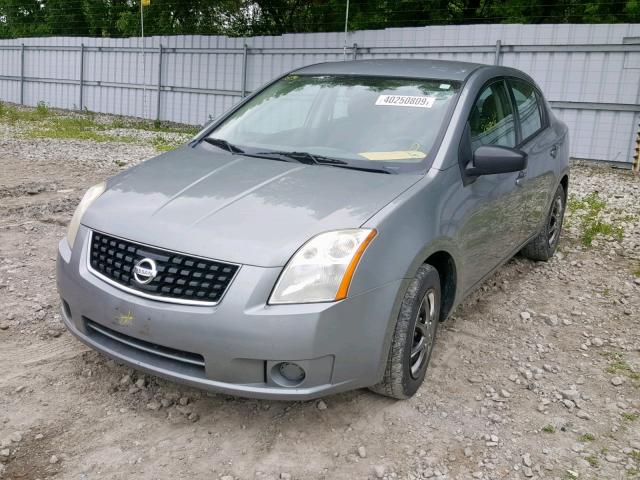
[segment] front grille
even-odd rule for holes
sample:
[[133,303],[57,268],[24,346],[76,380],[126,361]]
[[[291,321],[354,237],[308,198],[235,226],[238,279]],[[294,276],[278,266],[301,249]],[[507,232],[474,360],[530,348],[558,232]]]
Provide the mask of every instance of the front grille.
[[[92,232],[89,247],[89,267],[111,283],[144,296],[165,301],[189,304],[215,304],[219,302],[238,269],[237,265],[210,260],[143,245],[97,232]],[[133,276],[133,268],[141,259],[153,259],[156,265],[157,274],[148,284],[139,283]]]
[[190,375],[204,377],[205,363],[202,355],[175,349],[131,337],[94,322],[83,316],[87,329],[88,336],[102,345],[126,354],[135,356],[153,364],[176,371],[181,371]]

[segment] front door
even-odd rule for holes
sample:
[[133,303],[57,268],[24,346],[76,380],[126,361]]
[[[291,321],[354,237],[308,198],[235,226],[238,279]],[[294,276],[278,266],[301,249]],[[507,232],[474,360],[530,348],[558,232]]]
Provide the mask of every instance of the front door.
[[551,200],[555,192],[554,188],[556,156],[560,151],[559,140],[556,133],[549,127],[540,95],[530,83],[520,79],[509,79],[508,83],[511,90],[520,127],[522,141],[519,148],[528,153],[528,164],[525,176],[518,181],[523,191],[523,212],[522,227],[524,240],[538,233],[542,227],[543,222],[546,218]]
[[[464,264],[463,290],[468,290],[512,253],[522,239],[522,217],[523,213],[522,188],[518,185],[522,172],[480,176],[474,182],[462,187],[463,193],[464,216],[460,233],[460,242]],[[469,124],[471,152],[482,145],[497,145],[515,148],[517,140],[515,117],[505,82],[498,80],[488,85],[480,92],[470,115]]]

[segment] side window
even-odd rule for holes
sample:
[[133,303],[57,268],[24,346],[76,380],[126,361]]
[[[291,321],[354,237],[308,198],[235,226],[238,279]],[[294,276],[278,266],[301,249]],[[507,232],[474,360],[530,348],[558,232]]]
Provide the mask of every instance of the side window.
[[516,143],[515,122],[511,104],[508,97],[504,82],[500,81],[488,86],[481,92],[473,108],[469,119],[472,145],[473,150],[482,145],[497,145],[509,147],[515,147]]
[[514,97],[521,127],[522,131],[522,138],[526,139],[538,132],[542,127],[542,119],[539,99],[533,86],[521,80],[510,80],[511,87]]

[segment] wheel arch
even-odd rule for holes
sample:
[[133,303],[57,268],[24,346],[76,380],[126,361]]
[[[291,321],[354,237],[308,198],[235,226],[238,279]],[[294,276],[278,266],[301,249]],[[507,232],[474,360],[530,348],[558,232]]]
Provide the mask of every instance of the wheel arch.
[[448,252],[444,250],[438,250],[427,257],[423,263],[433,266],[438,272],[440,279],[442,304],[440,311],[440,321],[444,321],[448,316],[454,306],[457,292],[457,267],[453,256]]
[[569,177],[568,173],[565,173],[562,177],[560,181],[560,185],[562,185],[565,193],[565,197],[568,196]]

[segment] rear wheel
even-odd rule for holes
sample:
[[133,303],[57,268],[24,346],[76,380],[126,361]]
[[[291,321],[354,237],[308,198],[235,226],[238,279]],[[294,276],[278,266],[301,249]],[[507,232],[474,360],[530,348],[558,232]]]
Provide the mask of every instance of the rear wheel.
[[565,209],[566,194],[562,185],[559,185],[556,191],[547,217],[544,225],[540,233],[527,244],[520,252],[529,259],[540,261],[548,261],[554,254],[560,237]]
[[417,390],[423,382],[430,359],[434,344],[439,321],[441,297],[440,282],[437,270],[432,265],[423,265],[418,270],[415,277],[411,282],[404,297],[395,328],[383,379],[379,384],[369,388],[377,393],[399,399],[405,399],[411,397]]

